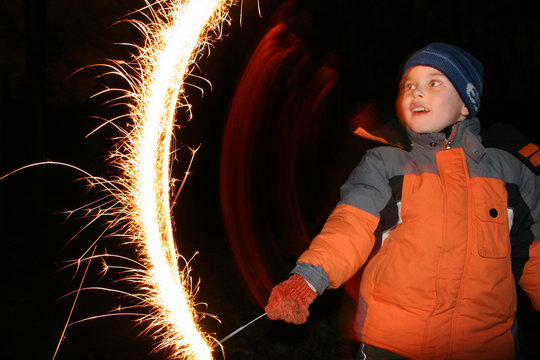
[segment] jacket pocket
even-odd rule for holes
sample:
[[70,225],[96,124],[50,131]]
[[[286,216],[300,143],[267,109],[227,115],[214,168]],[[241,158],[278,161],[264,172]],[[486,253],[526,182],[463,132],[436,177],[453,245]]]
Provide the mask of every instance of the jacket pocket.
[[510,241],[508,220],[508,216],[505,202],[501,201],[488,201],[486,202],[479,202],[475,204],[475,209],[478,243],[478,252],[480,256],[487,258],[506,258],[510,253]]

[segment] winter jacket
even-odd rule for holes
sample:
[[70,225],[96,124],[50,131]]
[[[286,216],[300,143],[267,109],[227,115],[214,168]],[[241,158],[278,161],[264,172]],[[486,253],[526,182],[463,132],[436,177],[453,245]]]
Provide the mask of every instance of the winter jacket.
[[293,272],[302,275],[321,294],[327,287],[336,288],[348,280],[364,265],[361,281],[355,330],[360,341],[414,359],[512,359],[514,355],[514,338],[512,334],[516,308],[516,282],[526,291],[536,309],[540,311],[540,179],[512,155],[502,150],[484,147],[481,142],[479,119],[470,119],[456,124],[448,141],[443,133],[425,134],[408,133],[413,145],[411,151],[389,146],[370,149],[341,188],[341,200],[307,250],[301,255]]

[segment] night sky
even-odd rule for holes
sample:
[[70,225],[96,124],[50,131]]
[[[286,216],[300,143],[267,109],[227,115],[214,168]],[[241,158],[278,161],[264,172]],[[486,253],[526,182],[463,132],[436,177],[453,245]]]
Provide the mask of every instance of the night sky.
[[[486,2],[409,0],[397,1],[300,1],[285,21],[310,56],[302,69],[331,68],[338,79],[320,116],[320,131],[306,131],[306,141],[313,150],[298,155],[303,164],[293,185],[300,189],[294,198],[282,199],[291,184],[275,182],[273,176],[296,165],[271,158],[282,150],[292,148],[285,123],[266,109],[264,127],[252,127],[246,136],[253,140],[247,149],[264,167],[243,168],[239,175],[251,178],[249,211],[254,237],[241,240],[252,242],[265,260],[257,264],[249,263],[250,253],[238,261],[239,238],[231,238],[222,214],[234,215],[239,203],[221,203],[220,177],[225,170],[219,166],[225,153],[236,150],[222,147],[229,109],[244,70],[264,34],[279,20],[278,10],[285,1],[260,1],[261,17],[253,0],[245,0],[242,26],[239,20],[239,7],[232,8],[232,24],[224,29],[228,35],[214,44],[210,56],[203,56],[193,74],[209,79],[212,85],[193,77],[188,93],[194,119],[188,122],[182,110],[178,115],[177,146],[200,147],[190,176],[173,210],[178,249],[191,263],[193,282],[200,280],[199,310],[218,316],[222,323],[207,317],[202,326],[219,339],[264,312],[241,268],[247,269],[274,283],[285,280],[303,243],[296,241],[293,229],[302,226],[308,236],[314,236],[337,199],[338,187],[371,144],[350,133],[347,123],[363,106],[374,103],[383,121],[393,119],[398,67],[406,55],[431,41],[447,41],[467,49],[485,64],[485,85],[479,117],[486,127],[498,122],[512,124],[533,142],[540,143],[540,136],[534,129],[540,102],[540,17],[532,1],[501,1]],[[92,96],[107,87],[125,87],[119,79],[103,75],[108,59],[129,59],[129,48],[118,43],[141,43],[142,37],[132,25],[118,21],[145,4],[139,0],[14,0],[0,4],[0,176],[26,165],[47,160],[68,163],[96,176],[113,177],[119,172],[106,161],[109,151],[114,147],[118,134],[112,125],[88,136],[102,121],[122,114],[122,108],[108,105],[113,95]],[[91,220],[83,211],[67,214],[103,196],[97,188],[89,189],[80,172],[64,166],[44,165],[25,169],[0,181],[0,220],[3,246],[2,328],[8,332],[2,338],[2,359],[52,359],[85,267],[63,267],[84,253],[107,226],[99,221],[79,233]],[[329,291],[312,305],[310,320],[301,327],[261,319],[224,344],[227,359],[345,359],[355,353],[357,345],[347,339],[353,302],[342,289]],[[56,359],[164,359],[166,352],[151,354],[152,338],[133,316],[116,316],[79,323],[69,327]],[[71,321],[97,316],[130,303],[129,299],[108,291],[81,291]],[[523,316],[525,353],[531,359],[540,357],[540,348],[531,340],[540,338],[539,314],[531,310],[528,300],[520,293],[520,312]],[[100,277],[101,261],[93,261],[85,285],[131,290],[113,273]],[[98,251],[133,256],[133,250],[114,237],[100,239]],[[277,76],[271,85],[283,94],[302,97],[287,78]],[[292,223],[286,218],[289,200],[301,210],[305,223]],[[290,109],[275,97],[267,97],[277,109]],[[177,161],[173,173],[181,174],[184,164]],[[293,73],[284,64],[283,71]]]

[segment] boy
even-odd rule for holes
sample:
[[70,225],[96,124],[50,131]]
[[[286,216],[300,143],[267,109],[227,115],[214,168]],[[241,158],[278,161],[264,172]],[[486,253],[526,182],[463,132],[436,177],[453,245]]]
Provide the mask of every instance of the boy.
[[[269,318],[300,324],[306,321],[311,302],[326,289],[340,287],[366,263],[361,280],[355,331],[363,345],[358,358],[392,359],[512,359],[517,351],[515,314],[516,308],[516,281],[527,292],[536,310],[540,310],[540,179],[513,156],[501,150],[483,147],[479,134],[480,124],[477,118],[483,83],[481,63],[469,53],[457,47],[442,43],[431,43],[410,56],[404,65],[396,107],[398,117],[406,128],[412,146],[410,150],[387,146],[369,150],[341,189],[341,199],[319,234],[298,260],[290,278],[273,289],[266,308]],[[371,251],[381,246],[369,260]]]

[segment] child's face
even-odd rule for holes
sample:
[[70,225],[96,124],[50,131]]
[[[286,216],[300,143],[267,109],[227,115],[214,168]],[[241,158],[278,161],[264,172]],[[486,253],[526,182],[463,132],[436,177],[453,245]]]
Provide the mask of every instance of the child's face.
[[419,133],[427,133],[440,132],[445,128],[459,121],[465,120],[469,112],[453,85],[447,77],[437,69],[427,66],[418,65],[410,68],[405,74],[400,84],[399,94],[396,101],[396,108],[399,119],[404,125],[414,132]]

